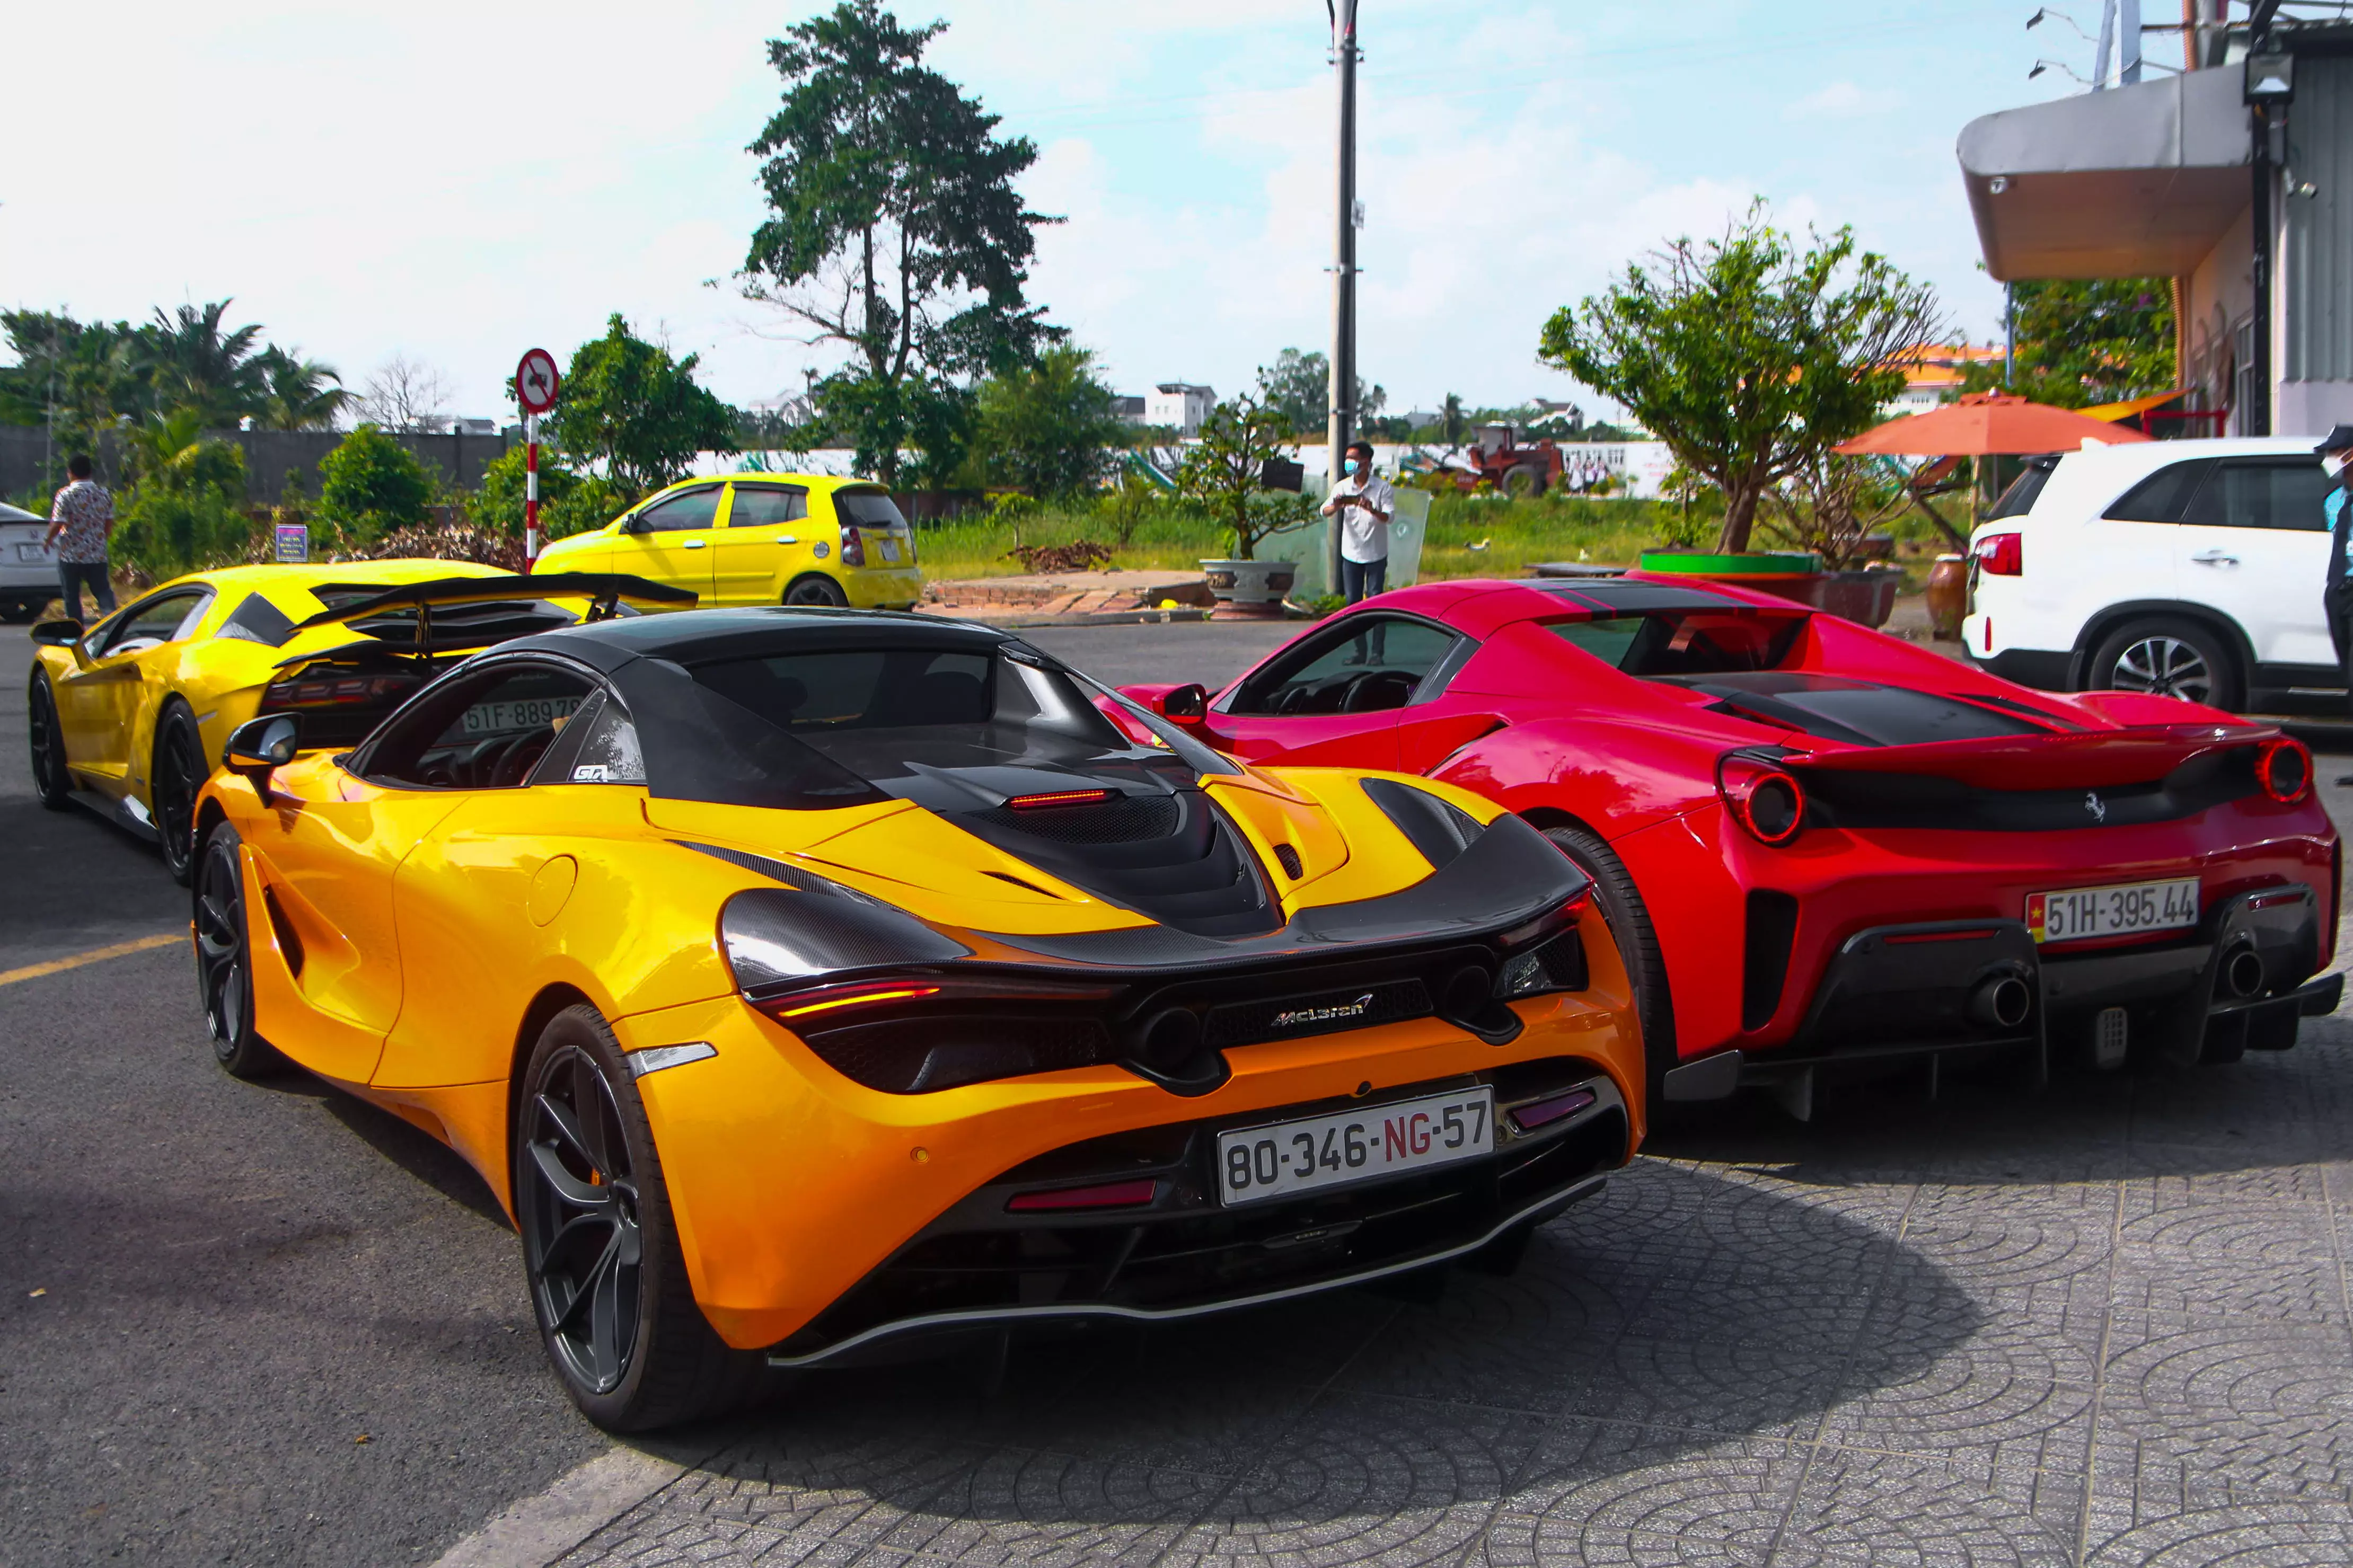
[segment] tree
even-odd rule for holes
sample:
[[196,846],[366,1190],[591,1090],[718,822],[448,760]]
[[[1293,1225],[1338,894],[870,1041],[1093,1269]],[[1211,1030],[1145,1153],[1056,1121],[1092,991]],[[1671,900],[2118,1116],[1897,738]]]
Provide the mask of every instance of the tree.
[[1107,451],[1120,445],[1128,429],[1116,412],[1116,395],[1095,377],[1092,353],[1060,344],[1045,351],[1034,364],[1004,372],[983,383],[977,392],[977,436],[982,462],[991,480],[1011,484],[1037,498],[1065,498],[1089,490],[1103,473]]
[[575,349],[549,428],[556,445],[574,457],[601,464],[605,478],[632,500],[683,478],[699,451],[736,452],[736,412],[694,381],[698,354],[677,360],[664,348],[634,336],[622,314],[609,315],[607,335]]
[[1723,489],[1726,510],[1717,549],[1727,553],[1746,551],[1759,502],[1769,490],[1833,446],[1870,426],[1905,384],[1897,362],[1939,336],[1940,316],[1933,293],[1872,252],[1858,252],[1851,228],[1810,236],[1807,249],[1767,222],[1761,201],[1720,237],[1700,246],[1683,238],[1628,270],[1604,295],[1556,311],[1543,330],[1540,357],[1620,404],[1667,445],[1677,460]]
[[1038,156],[1029,139],[995,137],[998,119],[922,61],[944,23],[907,30],[874,0],[842,0],[832,12],[796,25],[769,45],[769,59],[786,84],[781,106],[753,144],[771,216],[754,231],[742,278],[746,297],[776,306],[815,342],[840,343],[852,358],[826,403],[829,418],[854,412],[876,424],[844,426],[861,454],[861,469],[895,485],[901,445],[920,424],[925,395],[902,391],[910,381],[934,390],[1020,363],[1060,336],[1023,298],[1039,225],[1055,220],[1028,209],[1013,183]]
[[[1294,436],[1323,435],[1329,427],[1329,359],[1321,352],[1284,348],[1272,365],[1260,367],[1257,374],[1260,401],[1282,416]],[[1366,384],[1360,376],[1356,384],[1356,408],[1359,424],[1368,427],[1386,405],[1386,392],[1381,386]]]
[[438,433],[448,425],[450,393],[447,380],[436,366],[397,353],[369,374],[353,405],[362,420],[384,429],[406,433]]
[[158,307],[153,323],[141,332],[141,353],[147,362],[147,377],[153,390],[153,406],[162,409],[195,408],[206,426],[231,426],[259,409],[268,396],[263,367],[257,360],[262,328],[254,322],[224,331],[223,321],[232,300],[226,299],[201,306],[182,305],[168,314]]
[[[624,511],[634,499],[597,475],[581,472],[565,462],[561,454],[543,445],[539,458],[540,525],[543,535],[551,540],[602,527]],[[526,450],[516,445],[487,466],[480,489],[468,502],[468,514],[478,528],[519,541],[523,533]]]
[[283,430],[332,430],[343,414],[356,401],[355,395],[342,384],[339,374],[330,365],[301,358],[299,350],[282,350],[271,344],[256,356],[265,388],[263,409],[257,421],[266,428]]
[[1312,515],[1312,504],[1300,496],[1286,492],[1268,493],[1261,488],[1261,476],[1267,458],[1282,455],[1288,443],[1289,426],[1282,416],[1247,395],[1219,404],[1201,424],[1198,442],[1189,449],[1176,477],[1179,491],[1206,508],[1230,535],[1234,559],[1253,561],[1255,546],[1267,536],[1302,524]]
[[416,456],[370,422],[362,424],[320,461],[321,487],[318,510],[322,518],[340,528],[349,544],[363,545],[383,533],[423,521],[434,490],[434,482]]
[[2021,281],[2013,285],[2017,363],[2008,377],[1999,361],[1972,365],[1963,378],[1966,391],[2008,390],[2045,404],[2071,408],[2146,395],[2179,386],[2171,291],[2167,279]]

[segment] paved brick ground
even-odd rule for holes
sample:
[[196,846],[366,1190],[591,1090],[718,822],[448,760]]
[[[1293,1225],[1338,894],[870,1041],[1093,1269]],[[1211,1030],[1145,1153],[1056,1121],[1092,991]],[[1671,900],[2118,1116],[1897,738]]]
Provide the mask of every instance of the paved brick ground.
[[1604,1196],[1550,1226],[1514,1280],[1457,1277],[1434,1305],[1358,1293],[1178,1331],[1124,1334],[1019,1355],[997,1398],[951,1365],[829,1376],[738,1429],[722,1452],[564,1558],[565,1568],[678,1563],[1207,1563],[1725,1564],[2293,1564],[2353,1562],[2353,1330],[2348,1322],[2348,1233],[2353,1223],[2353,1021],[2309,1021],[2301,1048],[2175,1079],[2073,1079],[2036,1098],[1985,1082],[1926,1100],[1891,1090],[1834,1100],[1811,1129],[1742,1109],[1663,1139]]

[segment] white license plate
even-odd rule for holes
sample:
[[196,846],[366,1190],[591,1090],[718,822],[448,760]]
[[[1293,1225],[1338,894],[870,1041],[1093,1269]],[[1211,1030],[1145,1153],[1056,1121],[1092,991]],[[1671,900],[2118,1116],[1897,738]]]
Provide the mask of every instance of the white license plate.
[[558,718],[568,718],[581,705],[578,698],[566,698],[506,702],[502,701],[474,704],[463,712],[462,731],[470,735],[491,735],[526,731],[552,725]]
[[896,563],[902,559],[899,545],[895,540],[886,538],[880,541],[880,549],[881,558],[887,563]]
[[2199,917],[2200,879],[2193,878],[2116,886],[2085,888],[2030,894],[2026,903],[2026,922],[2036,942],[2052,942],[2193,926]]
[[1494,1148],[1492,1089],[1482,1087],[1349,1112],[1220,1133],[1217,1149],[1221,1203],[1231,1206],[1480,1157]]
[[47,552],[41,544],[19,542],[16,546],[17,557],[20,561],[41,562],[47,558]]

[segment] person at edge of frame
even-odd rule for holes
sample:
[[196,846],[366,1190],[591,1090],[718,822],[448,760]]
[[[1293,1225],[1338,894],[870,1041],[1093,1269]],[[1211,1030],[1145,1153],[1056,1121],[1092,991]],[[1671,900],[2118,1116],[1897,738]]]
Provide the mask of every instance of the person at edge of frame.
[[2324,603],[2333,643],[2347,681],[2348,709],[2353,710],[2353,579],[2348,579],[2348,571],[2353,569],[2353,507],[2348,507],[2348,464],[2353,461],[2353,424],[2338,423],[2315,448],[2334,483],[2322,502],[2331,541],[2324,596]]

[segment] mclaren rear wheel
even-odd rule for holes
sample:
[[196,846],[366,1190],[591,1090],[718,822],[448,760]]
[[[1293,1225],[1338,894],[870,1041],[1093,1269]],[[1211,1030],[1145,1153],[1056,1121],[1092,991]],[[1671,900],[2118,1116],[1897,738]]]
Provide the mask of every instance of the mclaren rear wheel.
[[610,1432],[648,1430],[719,1414],[756,1388],[764,1358],[728,1347],[710,1326],[693,1298],[650,1129],[630,1070],[607,1025],[593,1008],[578,1005],[557,1015],[543,1030],[526,1066],[519,1105],[513,1187],[532,1300],[550,1362],[570,1397],[590,1420]]
[[37,794],[45,808],[60,811],[69,808],[71,784],[55,698],[46,672],[37,667],[30,677],[27,697],[30,771]]
[[1640,891],[1628,869],[1602,838],[1581,826],[1560,826],[1546,830],[1546,835],[1593,880],[1596,901],[1617,943],[1627,972],[1643,1036],[1647,1104],[1654,1120],[1663,1104],[1663,1078],[1677,1062],[1672,996],[1655,931]]
[[216,1058],[225,1070],[240,1079],[259,1079],[282,1070],[290,1064],[256,1031],[252,986],[252,953],[238,834],[227,822],[214,825],[195,858],[194,921],[200,997]]
[[787,606],[832,607],[848,607],[849,602],[846,593],[831,577],[810,573],[794,581],[784,595],[783,603]]
[[196,795],[206,776],[196,723],[185,705],[175,700],[169,705],[158,731],[150,773],[153,817],[165,865],[174,880],[185,886],[191,884],[196,861],[194,819]]

